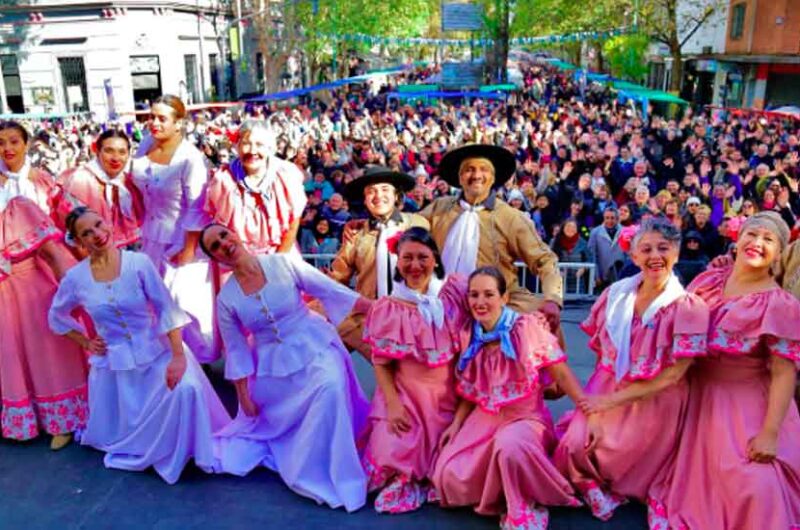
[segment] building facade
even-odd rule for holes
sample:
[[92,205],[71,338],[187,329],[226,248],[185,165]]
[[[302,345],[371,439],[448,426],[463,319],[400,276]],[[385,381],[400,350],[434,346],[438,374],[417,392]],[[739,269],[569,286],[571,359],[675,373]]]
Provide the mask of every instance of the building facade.
[[718,90],[726,96],[726,104],[731,106],[760,109],[773,108],[785,105],[800,105],[800,0],[731,0],[725,54],[720,60],[733,75],[728,75],[723,84],[718,85]]
[[218,0],[123,0],[119,1],[23,0],[14,6],[0,8],[0,61],[3,65],[0,92],[4,112],[29,113],[91,112],[103,120],[114,114],[123,115],[145,108],[149,101],[165,93],[175,94],[190,103],[229,99],[242,92],[253,91],[255,75],[243,75],[230,60],[229,23],[232,19],[231,10]]
[[[800,0],[726,0],[704,24],[688,39],[683,49],[684,64],[681,96],[699,105],[713,104],[717,106],[765,109],[788,105],[800,105]],[[670,60],[669,50],[653,46],[650,85],[666,89],[669,85]],[[678,5],[697,6],[696,0],[688,0]]]

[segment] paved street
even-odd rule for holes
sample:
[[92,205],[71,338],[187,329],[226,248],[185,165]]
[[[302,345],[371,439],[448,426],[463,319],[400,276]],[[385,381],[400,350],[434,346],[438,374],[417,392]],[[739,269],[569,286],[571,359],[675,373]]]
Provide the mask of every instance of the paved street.
[[[153,473],[129,473],[104,469],[102,462],[102,453],[73,445],[57,453],[50,452],[44,439],[23,445],[0,440],[0,530],[126,530],[143,529],[164,530],[272,528],[290,528],[294,530],[333,528],[350,529],[455,529],[464,530],[497,528],[497,519],[477,516],[468,510],[449,511],[431,505],[413,514],[398,516],[378,516],[369,505],[354,515],[322,507],[289,491],[274,473],[262,469],[244,478],[207,475],[189,466],[177,485],[168,486]],[[555,530],[583,530],[596,529],[645,530],[645,510],[637,505],[620,508],[612,522],[601,523],[593,519],[587,510],[552,510],[550,529]],[[587,312],[588,306],[570,308],[563,314],[573,369],[585,380],[594,362],[576,325]],[[372,392],[374,385],[369,367],[359,362],[358,371],[367,391]],[[217,369],[215,382],[228,405],[233,405],[231,387],[221,381]],[[560,414],[570,405],[563,400],[551,404],[555,416]]]

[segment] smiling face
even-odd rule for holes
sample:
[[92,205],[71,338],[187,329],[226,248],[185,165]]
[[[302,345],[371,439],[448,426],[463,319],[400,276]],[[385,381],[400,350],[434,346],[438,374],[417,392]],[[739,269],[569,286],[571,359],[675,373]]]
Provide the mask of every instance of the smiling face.
[[493,328],[500,316],[503,308],[508,302],[508,292],[501,295],[499,291],[497,280],[489,275],[479,274],[470,279],[468,293],[468,305],[472,316],[485,330],[489,330]]
[[776,234],[763,226],[754,225],[746,228],[739,236],[736,246],[737,252],[736,259],[737,263],[742,262],[748,267],[754,269],[761,269],[768,268],[778,259],[780,259],[780,241]]
[[21,132],[14,128],[7,128],[0,131],[0,151],[3,161],[11,171],[18,171],[24,164],[25,158],[27,151],[27,145]]
[[267,167],[269,157],[273,155],[275,151],[275,145],[274,138],[270,132],[260,128],[256,128],[249,132],[242,135],[237,145],[237,151],[246,174],[251,175],[257,175],[265,171]]
[[157,103],[152,106],[150,111],[151,115],[149,127],[151,134],[155,140],[161,142],[166,141],[180,134],[180,124],[181,120],[177,119],[176,113],[174,109],[168,105],[161,103]]
[[364,203],[371,215],[376,218],[381,219],[385,219],[390,216],[394,209],[398,198],[396,189],[392,184],[386,183],[378,183],[369,185],[364,188]]
[[84,248],[91,254],[93,254],[107,250],[113,243],[112,230],[110,226],[103,218],[93,211],[87,211],[76,220],[73,229],[75,241]]
[[479,202],[483,200],[488,196],[495,181],[495,172],[494,167],[488,159],[480,158],[468,158],[463,161],[459,169],[459,182],[464,194],[465,199],[471,203]]
[[679,246],[668,240],[659,232],[653,231],[641,235],[632,249],[631,256],[632,260],[642,271],[644,281],[650,281],[656,284],[662,283],[671,273],[674,265],[677,261],[679,256]]
[[397,268],[407,287],[418,292],[426,292],[431,277],[436,266],[436,262],[435,257],[431,249],[424,245],[415,241],[404,241],[398,249],[398,255]]
[[130,149],[128,143],[122,138],[112,137],[104,140],[98,147],[98,160],[100,165],[107,174],[111,177],[115,177],[121,173],[125,167],[130,157]]
[[229,265],[232,265],[247,254],[240,240],[236,234],[225,227],[218,225],[214,225],[203,232],[203,245],[208,251],[212,259],[221,263]]

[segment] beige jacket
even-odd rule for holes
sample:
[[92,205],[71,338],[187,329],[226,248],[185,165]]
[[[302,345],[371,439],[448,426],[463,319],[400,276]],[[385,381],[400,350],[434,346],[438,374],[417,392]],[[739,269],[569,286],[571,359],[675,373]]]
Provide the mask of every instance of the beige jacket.
[[[542,299],[554,302],[561,306],[563,302],[563,290],[562,279],[558,270],[558,257],[540,238],[531,219],[493,195],[483,204],[487,207],[479,212],[480,226],[480,239],[478,253],[478,267],[491,265],[497,267],[505,276],[509,289],[510,299],[509,306],[520,312],[527,313],[537,310],[543,303]],[[441,197],[419,213],[430,222],[432,235],[440,250],[444,248],[445,242],[450,229],[463,210],[459,204],[459,197]],[[523,261],[531,272],[539,276],[542,288],[543,297],[539,298],[519,284],[515,261]]]

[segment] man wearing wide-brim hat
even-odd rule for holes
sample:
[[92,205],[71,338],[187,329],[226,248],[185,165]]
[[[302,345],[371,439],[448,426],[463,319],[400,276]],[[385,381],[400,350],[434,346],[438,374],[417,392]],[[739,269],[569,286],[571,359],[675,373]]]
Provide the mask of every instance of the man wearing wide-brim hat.
[[[413,226],[429,227],[428,221],[416,214],[401,213],[399,209],[404,193],[412,190],[416,183],[412,177],[381,166],[368,167],[364,174],[347,184],[343,191],[349,203],[363,202],[370,216],[369,220],[359,225],[350,224],[345,230],[342,246],[332,262],[330,276],[344,284],[349,284],[354,274],[356,278],[356,291],[366,298],[372,299],[391,294],[392,276],[396,263],[396,256],[389,252],[387,242],[392,236]],[[358,351],[370,360],[369,347],[362,340],[364,315],[352,314],[339,325],[339,334],[347,346]]]
[[[462,191],[460,195],[439,198],[419,213],[430,222],[432,235],[440,250],[447,274],[459,273],[468,275],[478,267],[492,265],[501,270],[508,283],[510,297],[509,306],[518,312],[529,313],[538,310],[546,315],[554,331],[559,326],[562,297],[562,279],[559,273],[557,256],[540,238],[531,219],[522,212],[511,207],[496,196],[495,188],[502,186],[516,172],[516,159],[508,149],[492,145],[472,144],[449,151],[443,158],[439,166],[439,176]],[[523,261],[531,272],[539,276],[543,295],[539,298],[519,284],[515,261]]]

